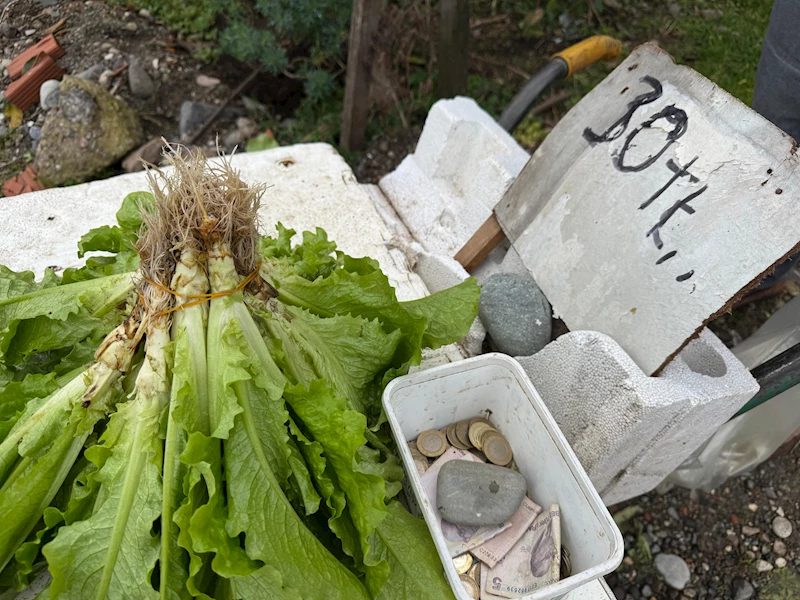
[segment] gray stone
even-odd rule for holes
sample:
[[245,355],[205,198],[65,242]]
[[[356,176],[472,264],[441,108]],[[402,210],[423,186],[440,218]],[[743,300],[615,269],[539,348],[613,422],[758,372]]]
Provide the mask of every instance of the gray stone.
[[743,535],[750,537],[759,534],[761,530],[759,528],[746,525],[742,527],[742,531]]
[[98,63],[79,73],[75,77],[82,79],[96,82],[102,74],[106,69],[104,64]]
[[[184,101],[180,108],[179,127],[179,133],[181,138],[188,136],[208,120],[218,107],[211,104],[189,101]],[[226,107],[221,114],[221,118],[216,121],[217,125],[221,119],[232,119],[243,115],[243,111],[236,107]]]
[[138,116],[126,103],[112,96],[97,84],[80,78],[65,76],[60,87],[59,106],[48,112],[44,122],[34,164],[37,174],[45,185],[54,186],[85,181],[102,169],[118,161],[141,142],[142,132]]
[[654,560],[654,565],[658,572],[662,575],[669,586],[679,591],[684,589],[689,582],[691,577],[691,573],[689,568],[685,561],[680,557],[673,554],[663,553],[656,556]]
[[784,557],[787,553],[787,547],[785,543],[781,540],[775,540],[773,544],[773,548],[772,549],[775,554],[779,557]]
[[667,9],[668,7],[668,12],[673,16],[678,16],[681,12],[681,7],[676,3],[669,3]]
[[91,93],[79,86],[71,86],[63,95],[59,97],[59,106],[62,116],[71,122],[87,125],[91,123],[97,110],[97,106]]
[[33,125],[35,126],[31,126],[28,130],[28,133],[31,138],[31,139],[35,141],[40,139],[41,137],[41,127],[37,126]]
[[734,600],[751,600],[754,596],[755,590],[752,584],[744,578],[737,578],[733,580],[732,589],[734,597]]
[[649,600],[652,597],[653,593],[652,588],[648,585],[644,585],[641,589],[641,595],[645,598]]
[[45,111],[49,110],[58,105],[59,99],[59,91],[60,81],[52,79],[41,83],[39,95],[41,108]]
[[510,469],[489,464],[463,460],[456,460],[446,463],[440,470],[437,481],[437,505],[443,519],[458,525],[477,526],[501,524],[510,518],[520,506],[527,491],[527,483],[522,475]]
[[512,356],[530,356],[542,349],[550,341],[552,310],[547,300],[532,278],[510,273],[498,273],[488,278],[483,285],[479,305],[479,316],[497,350]]
[[9,129],[8,126],[3,123],[0,123],[0,137],[4,137],[5,136],[9,133]]
[[128,80],[131,93],[135,96],[142,98],[148,98],[152,96],[156,90],[152,79],[144,68],[137,61],[133,60],[129,64],[128,71]]
[[786,518],[782,516],[778,516],[773,520],[772,525],[773,532],[780,538],[784,539],[790,537],[793,531],[793,526],[791,521]]

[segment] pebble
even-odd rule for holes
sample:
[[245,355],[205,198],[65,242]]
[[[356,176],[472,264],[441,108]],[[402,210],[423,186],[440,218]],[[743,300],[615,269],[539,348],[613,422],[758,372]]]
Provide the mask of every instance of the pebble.
[[782,517],[786,516],[782,507],[778,507],[775,511],[778,516]]
[[750,503],[749,505],[748,503],[748,509],[752,512],[757,512],[759,507],[758,506],[758,505],[754,503]]
[[41,138],[42,133],[41,132],[41,127],[35,125],[28,128],[28,133],[32,140],[37,141]]
[[787,566],[787,562],[785,558],[781,557],[780,557],[775,560],[775,567],[778,568],[783,568]]
[[144,68],[136,61],[131,61],[128,70],[128,80],[131,92],[135,96],[142,98],[148,98],[154,94],[155,89],[153,81]]
[[220,79],[212,77],[202,74],[201,74],[196,77],[196,81],[197,85],[207,88],[212,88],[216,86],[221,82]]
[[51,79],[42,83],[39,93],[41,109],[46,111],[51,109],[58,105],[60,82],[57,80]]
[[532,278],[510,273],[497,273],[488,278],[483,285],[479,305],[479,317],[487,330],[495,347],[501,352],[514,356],[530,356],[542,349],[550,340],[552,311],[549,303]]
[[652,588],[648,585],[644,585],[641,589],[641,593],[643,597],[649,599],[653,594]]
[[522,475],[506,468],[484,463],[462,460],[453,460],[442,466],[437,479],[437,505],[443,518],[455,524],[476,526],[495,525],[505,522],[519,509],[527,490],[527,483]]
[[734,578],[732,586],[734,600],[750,600],[754,597],[755,589],[751,583],[745,579],[741,578]]
[[138,29],[138,27],[136,23],[131,21],[131,22],[126,23],[124,27],[125,29],[132,32],[136,32]]
[[245,138],[241,131],[234,129],[226,134],[223,140],[223,146],[230,148],[237,146],[242,146],[245,140]]
[[760,533],[760,528],[749,526],[743,526],[742,529],[742,533],[746,536],[752,536],[756,535]]
[[773,544],[772,550],[777,556],[782,557],[786,555],[787,551],[787,547],[785,543],[781,540],[775,540]]
[[654,560],[654,566],[663,577],[669,586],[679,591],[684,589],[691,579],[691,573],[689,568],[685,561],[679,556],[672,554],[663,553],[656,556]]
[[247,139],[251,138],[255,136],[259,133],[259,127],[257,123],[251,119],[246,117],[241,117],[236,119],[236,125],[237,129],[241,132],[243,136]]
[[140,17],[144,18],[148,18],[152,17],[150,11],[144,8],[141,8],[138,13]]
[[784,539],[790,537],[793,531],[793,525],[789,520],[782,516],[778,516],[773,520],[772,525],[773,532],[780,538]]
[[768,572],[773,570],[773,565],[765,560],[762,559],[756,562],[756,568],[759,573],[763,573]]

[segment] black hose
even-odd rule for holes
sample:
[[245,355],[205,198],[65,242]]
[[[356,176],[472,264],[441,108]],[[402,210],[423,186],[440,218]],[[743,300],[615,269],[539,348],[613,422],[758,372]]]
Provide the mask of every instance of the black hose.
[[539,97],[552,83],[566,77],[568,70],[567,64],[563,59],[556,57],[534,75],[514,97],[498,120],[501,127],[510,133],[520,124]]

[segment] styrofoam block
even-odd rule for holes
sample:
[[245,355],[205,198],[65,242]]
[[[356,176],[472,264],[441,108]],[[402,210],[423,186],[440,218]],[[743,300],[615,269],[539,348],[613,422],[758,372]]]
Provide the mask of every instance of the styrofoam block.
[[533,356],[519,359],[547,404],[606,503],[613,503],[651,490],[749,399],[757,390],[757,385],[747,370],[710,331],[704,330],[699,337],[682,351],[659,378],[647,377],[617,343],[607,336],[596,332],[579,331],[566,334]]
[[711,331],[704,329],[665,369],[661,378],[678,383],[692,392],[688,404],[683,403],[682,409],[640,455],[636,457],[601,494],[608,505],[650,490],[662,481],[739,410],[759,389],[758,384],[747,369]]
[[[356,180],[349,166],[332,146],[325,144],[304,144],[235,155],[231,161],[248,183],[265,183],[268,187],[262,199],[259,215],[264,233],[271,233],[278,221],[299,231],[322,226],[343,252],[356,256],[371,256],[377,260],[397,291],[398,299],[408,300],[424,296],[427,292],[420,278],[408,268],[401,253],[392,253],[388,246],[392,234],[378,213],[366,190]],[[77,257],[77,241],[92,227],[115,224],[115,214],[125,196],[130,192],[149,189],[146,174],[139,172],[69,187],[49,189],[4,199],[0,204],[0,263],[16,270],[32,269],[39,277],[47,266],[71,267],[82,263]]]
[[378,184],[412,235],[428,251],[452,257],[489,217],[493,209],[529,158],[528,154],[484,111],[472,99],[461,97],[437,102],[430,111],[415,152],[404,159],[397,169],[383,178]]

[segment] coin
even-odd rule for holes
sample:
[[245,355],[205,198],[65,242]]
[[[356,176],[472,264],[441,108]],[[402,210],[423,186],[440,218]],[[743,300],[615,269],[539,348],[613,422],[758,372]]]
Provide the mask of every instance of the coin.
[[472,447],[468,434],[469,430],[470,422],[469,420],[463,420],[456,423],[456,436],[461,443],[468,449]]
[[420,433],[416,443],[419,452],[428,457],[437,457],[444,453],[448,446],[445,435],[436,430],[428,430]]
[[493,425],[489,419],[484,417],[474,417],[476,418],[472,418],[469,422],[469,427],[471,427],[475,424],[481,422],[493,426]]
[[480,596],[480,587],[478,583],[466,574],[461,574],[460,577],[462,583],[466,591],[470,598],[474,600],[479,600]]
[[470,448],[470,453],[474,456],[481,462],[485,463],[487,462],[487,458],[484,453],[476,449],[472,448],[471,450]]
[[427,459],[424,456],[419,458],[415,458],[413,462],[418,473],[420,475],[424,474],[427,470],[429,466]]
[[413,442],[408,442],[408,447],[412,457],[420,457],[422,456],[418,449],[415,441]]
[[446,436],[451,445],[455,447],[466,451],[469,447],[464,445],[458,438],[456,433],[456,422],[448,426]]
[[494,428],[491,425],[481,422],[475,424],[470,426],[469,431],[469,439],[472,445],[476,448],[480,450],[481,449],[480,442],[480,437],[487,431]]
[[466,574],[469,570],[473,563],[473,559],[472,555],[468,553],[465,553],[458,556],[453,559],[454,566],[458,574]]
[[484,435],[481,440],[482,444],[482,450],[490,462],[500,466],[505,466],[509,464],[513,457],[511,448],[507,441],[499,434]]
[[566,547],[562,545],[561,550],[560,579],[568,578],[571,574],[571,562],[570,553]]
[[480,582],[481,574],[481,562],[477,560],[474,560],[472,565],[467,573],[467,575],[477,582]]

